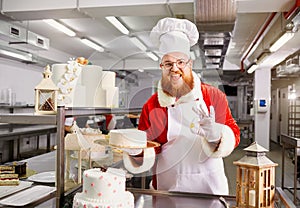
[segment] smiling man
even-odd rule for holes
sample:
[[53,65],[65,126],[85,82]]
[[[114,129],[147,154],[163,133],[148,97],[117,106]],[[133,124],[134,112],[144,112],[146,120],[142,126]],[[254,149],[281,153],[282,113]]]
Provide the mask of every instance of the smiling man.
[[207,193],[214,194],[228,194],[228,190],[227,179],[224,172],[223,157],[228,156],[239,143],[239,129],[235,121],[232,117],[225,94],[216,88],[207,84],[201,82],[197,74],[192,71],[193,63],[189,56],[191,46],[197,43],[199,36],[196,26],[188,20],[171,18],[166,18],[159,21],[155,27],[151,30],[150,38],[157,44],[161,58],[161,63],[162,77],[158,84],[158,91],[150,97],[148,101],[144,104],[139,121],[139,129],[147,132],[148,140],[156,141],[161,144],[160,148],[156,150],[157,156],[157,163],[154,169],[153,187],[160,190]]

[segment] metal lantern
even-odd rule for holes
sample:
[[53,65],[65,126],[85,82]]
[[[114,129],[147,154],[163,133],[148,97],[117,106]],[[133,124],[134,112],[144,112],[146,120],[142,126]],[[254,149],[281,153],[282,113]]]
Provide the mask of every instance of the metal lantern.
[[57,102],[58,88],[53,82],[51,78],[52,72],[50,71],[50,67],[51,66],[47,65],[43,73],[43,79],[35,88],[35,113],[38,114],[56,114],[57,112]]
[[267,150],[255,142],[248,147],[244,149],[246,151],[246,155],[238,161],[235,161],[234,164],[237,165],[236,193],[237,207],[241,208],[245,207],[250,208],[254,207],[257,208],[268,208],[274,207],[275,181],[275,168],[278,164],[274,163],[266,157]]

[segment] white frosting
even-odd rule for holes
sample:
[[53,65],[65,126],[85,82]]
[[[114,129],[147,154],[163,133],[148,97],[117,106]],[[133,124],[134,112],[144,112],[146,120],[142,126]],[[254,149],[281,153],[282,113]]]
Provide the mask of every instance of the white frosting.
[[115,81],[116,73],[111,71],[103,71],[102,74],[101,83],[100,83],[102,88],[109,87],[115,87]]
[[124,171],[120,169],[110,168],[105,172],[102,172],[99,168],[95,168],[84,171],[83,176],[83,185],[82,192],[75,195],[73,202],[73,208],[79,208],[83,207],[87,208],[92,207],[105,208],[109,207],[112,208],[123,207],[130,208],[134,208],[134,199],[133,194],[125,190],[125,184],[126,180]]
[[102,75],[102,69],[100,66],[92,65],[86,65],[82,67],[82,69],[81,84],[86,87],[85,93],[86,97],[85,104],[87,107],[94,107],[96,103],[95,102],[96,93],[98,88],[101,88],[100,83],[101,83]]
[[94,134],[102,134],[101,130],[100,129],[88,128],[80,128],[80,130],[83,135]]
[[116,73],[108,71],[102,71],[102,68],[100,66],[92,65],[82,65],[78,63],[73,58],[66,64],[52,64],[52,79],[59,89],[58,97],[58,101],[59,105],[64,105],[68,107],[118,107],[119,97],[119,88],[115,86]]
[[68,60],[68,64],[54,64],[52,67],[52,73],[53,73],[52,77],[51,77],[53,81],[59,89],[58,94],[58,104],[60,105],[64,105],[69,106],[67,105],[72,105],[74,100],[74,96],[75,90],[78,80],[80,80],[81,69],[81,65],[79,64],[74,60],[70,60],[69,62]]
[[110,132],[110,136],[109,143],[110,145],[122,148],[146,148],[147,146],[147,138],[146,133],[147,132],[136,129],[118,129],[114,130],[111,130]]
[[95,99],[94,101],[96,106],[94,107],[106,107],[115,108],[119,106],[119,88],[117,87],[110,87],[104,86],[106,87],[98,88],[98,91],[97,89]]

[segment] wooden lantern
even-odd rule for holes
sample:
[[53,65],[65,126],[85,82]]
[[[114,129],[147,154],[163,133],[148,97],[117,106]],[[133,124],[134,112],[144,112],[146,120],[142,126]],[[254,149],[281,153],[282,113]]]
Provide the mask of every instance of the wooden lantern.
[[257,208],[269,208],[274,207],[275,181],[275,168],[278,164],[274,163],[266,157],[267,150],[255,142],[248,147],[243,150],[247,151],[246,155],[238,161],[235,161],[234,164],[237,165],[236,193],[237,207],[241,208],[245,207],[250,208],[254,207]]
[[57,104],[58,88],[53,82],[51,78],[52,72],[50,71],[50,67],[51,66],[47,65],[43,73],[43,78],[41,82],[35,87],[35,113],[38,114],[56,114],[57,112]]

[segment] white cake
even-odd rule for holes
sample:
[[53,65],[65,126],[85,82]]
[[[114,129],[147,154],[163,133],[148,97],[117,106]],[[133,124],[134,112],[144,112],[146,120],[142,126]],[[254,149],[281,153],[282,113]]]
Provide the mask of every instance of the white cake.
[[73,204],[73,208],[96,208],[94,207],[103,208],[121,208],[119,207],[128,208],[134,208],[134,198],[133,194],[125,190],[125,184],[126,180],[125,175],[125,171],[118,169],[112,168],[108,168],[106,172],[102,172],[99,168],[95,168],[84,171],[83,176],[83,185],[81,193],[77,193],[74,197]]
[[96,103],[95,102],[95,98],[97,95],[96,93],[99,88],[101,88],[101,85],[100,85],[102,78],[102,67],[94,65],[86,65],[82,67],[81,83],[84,87],[85,85],[85,93],[86,97],[85,104],[86,107],[96,107],[94,106],[98,104]]
[[94,107],[102,107],[115,108],[119,107],[119,88],[117,87],[103,87],[98,89],[96,93],[95,99],[94,101],[96,106]]
[[[68,64],[56,64],[52,65],[52,77],[51,77],[53,81],[59,89],[58,94],[58,104],[60,105],[71,106],[79,106],[84,104],[82,100],[86,98],[85,97],[84,93],[85,91],[84,86],[80,85],[81,79],[81,73],[82,67],[77,62],[73,61],[69,61]],[[77,101],[75,101],[75,94],[82,94],[81,99],[77,99]]]
[[95,65],[84,65],[80,64],[75,60],[71,60],[66,64],[52,64],[52,79],[59,89],[58,96],[58,101],[59,105],[64,105],[68,107],[118,107],[118,96],[119,92],[118,87],[115,87],[116,72],[107,71],[102,71],[102,67]]
[[136,129],[116,129],[110,131],[110,135],[109,144],[116,147],[125,148],[146,148],[147,146],[147,138],[146,133],[147,132]]

